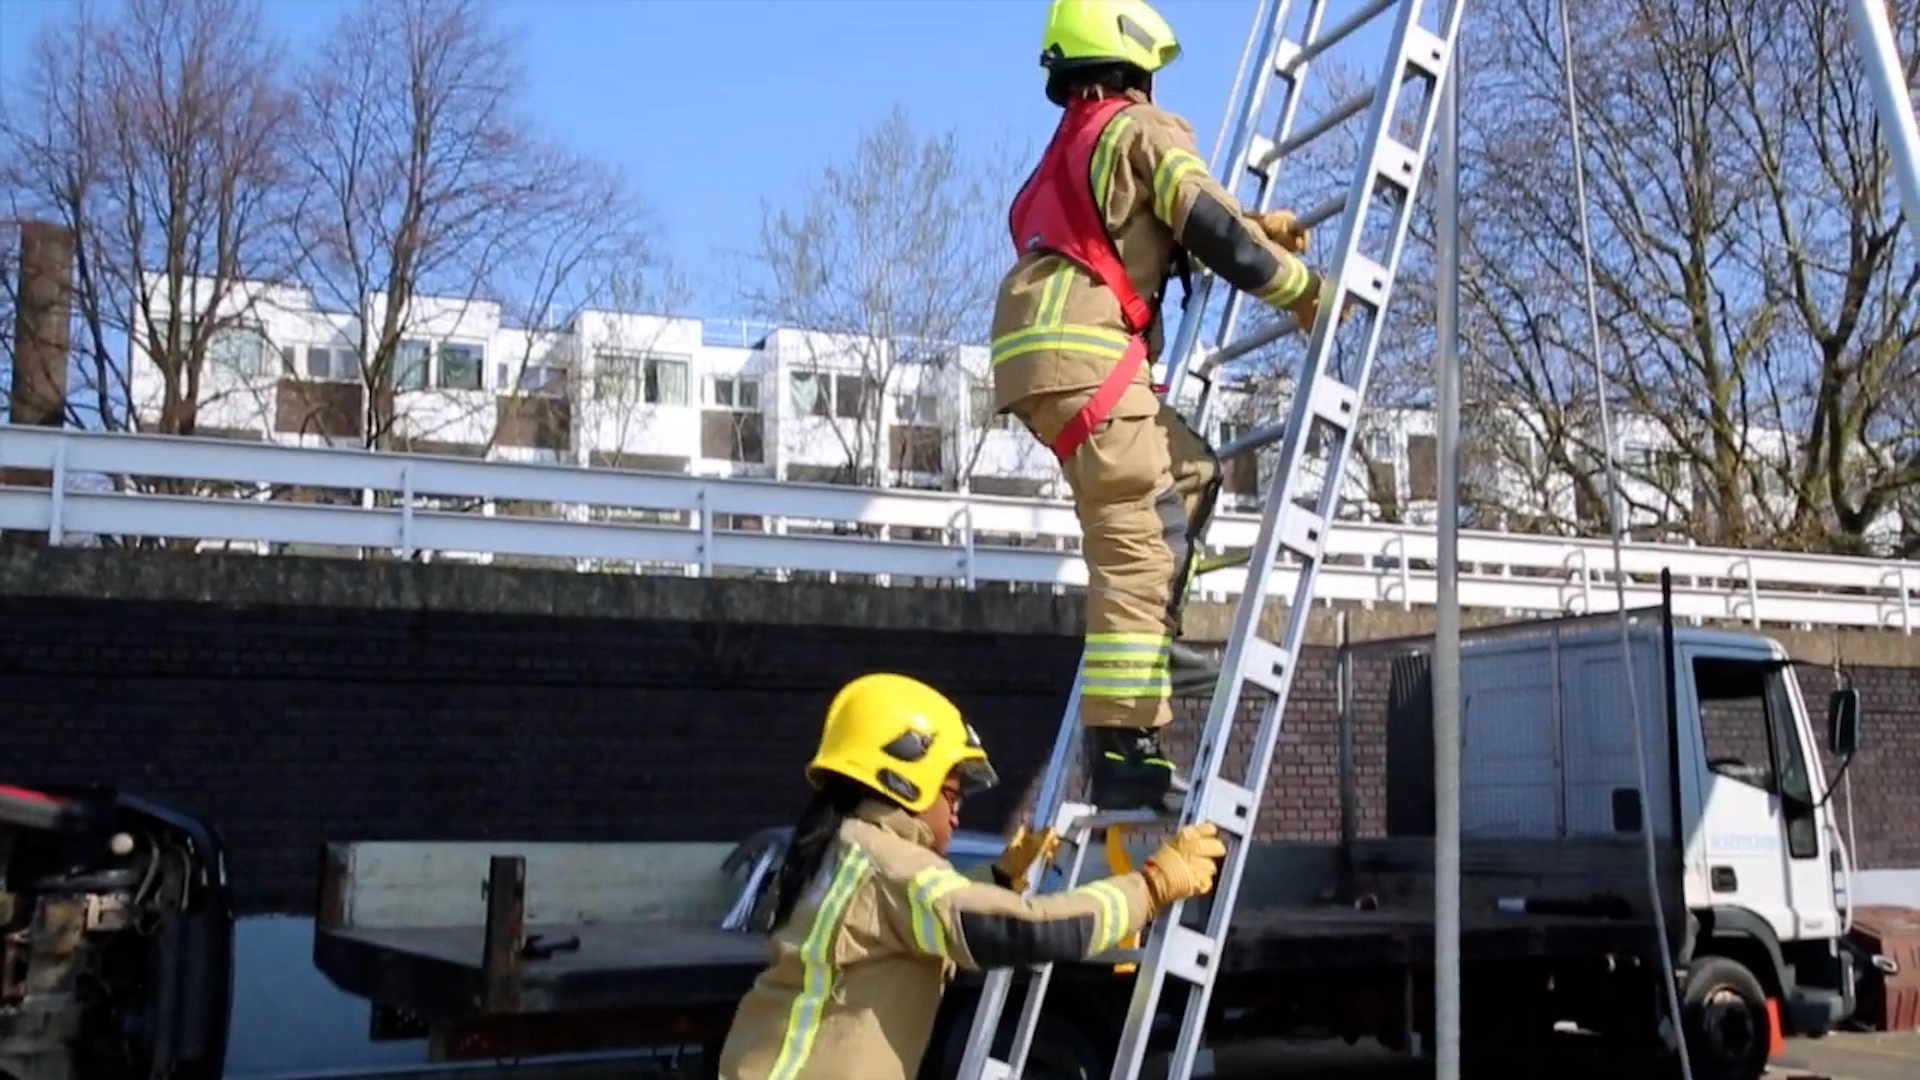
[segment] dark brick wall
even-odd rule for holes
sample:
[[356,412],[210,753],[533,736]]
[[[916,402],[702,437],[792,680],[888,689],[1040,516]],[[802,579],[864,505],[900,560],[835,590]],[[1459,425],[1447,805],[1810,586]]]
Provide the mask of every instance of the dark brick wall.
[[[1031,790],[1052,738],[1078,646],[1075,637],[794,627],[422,611],[0,597],[0,686],[4,686],[5,773],[21,779],[108,781],[210,818],[225,831],[246,910],[310,911],[317,844],[326,839],[406,838],[575,840],[734,839],[757,827],[790,819],[806,793],[799,773],[832,690],[859,672],[892,669],[921,676],[950,691],[977,722],[1007,783],[1000,794],[970,803],[969,825],[994,829]],[[1871,747],[1852,770],[1862,866],[1920,866],[1920,666],[1854,669],[1869,714]],[[1312,648],[1299,672],[1260,831],[1265,838],[1332,840],[1340,835],[1333,651]],[[1361,834],[1384,831],[1386,677],[1379,663],[1359,669],[1356,743]],[[1176,742],[1185,757],[1203,710],[1183,701]],[[1813,708],[1831,683],[1826,668],[1800,672]],[[1244,759],[1250,734],[1243,730],[1229,759]]]
[[949,691],[974,718],[1008,781],[1007,792],[971,803],[982,821],[997,822],[1043,764],[1078,648],[1073,639],[388,612],[0,599],[0,667],[5,684],[6,773],[44,780],[110,782],[208,817],[224,831],[247,910],[310,911],[319,842],[330,839],[511,837],[538,840],[728,840],[793,817],[807,794],[800,772],[833,689],[865,670],[896,670],[924,677]]

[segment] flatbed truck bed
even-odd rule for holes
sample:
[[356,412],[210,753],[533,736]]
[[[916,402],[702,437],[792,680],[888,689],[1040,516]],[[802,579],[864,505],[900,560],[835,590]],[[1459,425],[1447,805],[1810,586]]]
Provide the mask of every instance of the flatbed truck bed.
[[[759,936],[692,923],[587,924],[527,925],[534,942],[578,942],[578,947],[519,961],[517,1012],[546,1012],[738,1001],[766,961],[766,946]],[[470,1014],[486,989],[486,926],[476,925],[323,931],[316,947],[316,963],[344,990],[376,1001],[401,1002],[416,1015],[458,1017]],[[1228,975],[1415,964],[1433,955],[1432,916],[1414,912],[1287,906],[1241,912],[1231,932],[1222,970]],[[1462,918],[1463,952],[1482,959],[1517,958],[1616,951],[1644,941],[1645,925],[1608,918],[1474,913]]]
[[[708,1046],[723,1037],[734,1008],[767,961],[761,935],[722,924],[751,904],[758,885],[740,848],[708,844],[330,844],[314,948],[315,964],[338,988],[374,1003],[376,1037],[433,1036],[435,1057],[462,1058],[608,1048],[647,1040]],[[1279,1007],[1303,1024],[1326,1021],[1311,1014],[1317,991],[1354,986],[1380,1004],[1361,1033],[1391,1042],[1425,981],[1414,977],[1433,956],[1432,903],[1423,886],[1432,846],[1421,841],[1363,841],[1351,846],[1267,845],[1257,858],[1223,957],[1219,1031],[1228,1032],[1236,1010],[1269,1016]],[[1461,950],[1468,964],[1637,952],[1650,940],[1650,921],[1629,910],[1618,916],[1500,911],[1499,899],[1558,880],[1630,882],[1639,871],[1636,850],[1581,851],[1574,860],[1552,845],[1516,850],[1511,844],[1471,848]],[[1107,1043],[1104,1028],[1123,1017],[1132,979],[1109,960],[1063,965],[1056,973],[1075,982],[1077,993],[1053,997],[1092,1043]],[[950,993],[950,1012],[963,1016],[979,977],[962,973]]]

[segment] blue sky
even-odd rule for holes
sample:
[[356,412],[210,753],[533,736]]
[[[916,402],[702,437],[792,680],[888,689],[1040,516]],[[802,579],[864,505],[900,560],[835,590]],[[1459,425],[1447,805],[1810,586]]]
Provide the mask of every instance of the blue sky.
[[[731,292],[732,253],[751,248],[756,241],[761,199],[794,199],[811,171],[847,156],[860,130],[902,102],[923,130],[955,130],[967,145],[1024,144],[1040,149],[1059,114],[1042,98],[1037,53],[1047,0],[484,0],[504,24],[522,35],[530,112],[550,134],[625,167],[660,215],[668,253],[694,286],[700,315],[740,314]],[[1253,0],[1164,0],[1158,5],[1182,38],[1185,54],[1161,80],[1160,100],[1195,124],[1203,153],[1210,151],[1256,4]],[[35,29],[71,10],[71,0],[7,0],[0,4],[0,79],[15,80]],[[339,0],[265,0],[269,21],[296,46],[325,32],[343,5]]]

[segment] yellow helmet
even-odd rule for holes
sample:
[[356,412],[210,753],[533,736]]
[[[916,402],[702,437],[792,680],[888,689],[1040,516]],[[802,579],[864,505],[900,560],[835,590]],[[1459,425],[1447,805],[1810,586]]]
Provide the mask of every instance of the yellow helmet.
[[858,677],[841,689],[830,704],[818,747],[806,770],[809,782],[818,788],[824,773],[838,774],[888,795],[914,814],[933,804],[947,776],[958,769],[968,790],[981,790],[998,782],[977,734],[949,699],[927,684],[900,674],[876,673]]
[[1041,65],[1054,72],[1078,67],[1117,63],[1129,64],[1151,74],[1166,66],[1180,54],[1180,46],[1168,22],[1144,0],[1053,0],[1043,35]]

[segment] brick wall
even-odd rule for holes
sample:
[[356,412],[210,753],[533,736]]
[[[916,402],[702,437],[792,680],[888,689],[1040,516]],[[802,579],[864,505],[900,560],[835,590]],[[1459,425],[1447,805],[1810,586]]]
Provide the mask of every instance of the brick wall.
[[[0,595],[0,673],[5,676],[6,774],[13,779],[108,781],[209,817],[227,833],[243,906],[250,911],[311,909],[317,844],[326,839],[408,838],[573,840],[736,839],[755,827],[788,821],[806,795],[799,773],[831,691],[854,674],[884,668],[919,675],[950,691],[977,722],[1007,783],[999,795],[969,804],[969,825],[997,829],[1036,785],[1077,651],[1077,639],[1057,634],[965,633],[364,608]],[[1862,867],[1920,865],[1920,665],[1854,668],[1868,714],[1870,747],[1852,771]],[[1333,650],[1314,647],[1303,660],[1261,824],[1265,838],[1329,840],[1340,835]],[[1362,665],[1356,675],[1360,833],[1377,836],[1385,827],[1385,668]],[[1199,703],[1183,702],[1175,740],[1184,758],[1204,713]],[[1800,679],[1815,710],[1831,682],[1827,668],[1803,668]],[[1239,769],[1250,733],[1242,731],[1229,757]]]
[[[7,774],[47,780],[112,782],[210,818],[226,833],[243,905],[249,910],[310,911],[319,842],[329,839],[510,837],[537,840],[724,840],[791,819],[807,795],[800,772],[833,689],[863,671],[888,668],[922,676],[947,689],[974,718],[1016,794],[1043,765],[1078,648],[1073,640],[702,624],[94,601],[13,599],[0,606],[0,671],[5,671]],[[1008,793],[971,804],[986,822],[1006,817]]]

